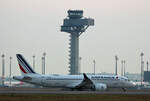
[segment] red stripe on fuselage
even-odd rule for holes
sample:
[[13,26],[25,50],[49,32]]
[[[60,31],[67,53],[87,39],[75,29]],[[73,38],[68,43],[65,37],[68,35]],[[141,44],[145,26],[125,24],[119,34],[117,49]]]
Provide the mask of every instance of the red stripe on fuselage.
[[25,73],[27,73],[20,64],[19,65],[20,69]]

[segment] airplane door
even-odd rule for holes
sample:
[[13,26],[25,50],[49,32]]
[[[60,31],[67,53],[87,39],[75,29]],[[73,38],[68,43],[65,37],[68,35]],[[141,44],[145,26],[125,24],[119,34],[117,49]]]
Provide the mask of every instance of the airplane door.
[[44,86],[45,86],[45,77],[42,77],[41,81],[41,85]]

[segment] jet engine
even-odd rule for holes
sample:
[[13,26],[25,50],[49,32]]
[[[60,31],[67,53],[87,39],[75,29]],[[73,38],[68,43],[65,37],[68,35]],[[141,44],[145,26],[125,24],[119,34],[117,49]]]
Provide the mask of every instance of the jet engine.
[[97,83],[99,84],[95,84],[95,90],[98,91],[106,90],[107,89],[107,85],[105,84]]

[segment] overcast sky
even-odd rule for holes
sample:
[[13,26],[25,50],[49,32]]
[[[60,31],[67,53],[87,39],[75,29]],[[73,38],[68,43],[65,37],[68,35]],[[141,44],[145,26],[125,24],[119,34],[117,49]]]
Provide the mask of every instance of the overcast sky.
[[[85,33],[80,36],[80,55],[82,58],[81,68],[81,72],[89,73],[93,72],[93,59],[97,60],[96,61],[96,73],[105,72],[113,73],[115,70],[115,60],[114,56],[118,55],[119,59],[118,64],[118,71],[120,75],[121,60],[126,60],[126,71],[133,73],[140,72],[140,53],[144,51],[144,60],[150,62],[150,45],[149,47],[150,39],[150,0],[0,0],[0,55],[5,54],[6,56],[6,75],[8,75],[9,63],[9,57],[12,56],[13,60],[12,69],[13,75],[17,75],[21,73],[17,64],[17,60],[15,55],[18,53],[23,54],[27,60],[32,66],[32,56],[35,55],[36,57],[36,72],[41,73],[41,57],[43,52],[46,52],[46,74],[67,74],[69,69],[68,67],[69,49],[69,34],[60,31],[60,27],[63,23],[63,19],[67,16],[67,10],[72,9],[79,9],[84,10],[84,17],[90,17],[95,19],[95,27],[89,27]],[[0,58],[0,74],[1,76],[2,63]],[[145,66],[146,69],[146,63]]]

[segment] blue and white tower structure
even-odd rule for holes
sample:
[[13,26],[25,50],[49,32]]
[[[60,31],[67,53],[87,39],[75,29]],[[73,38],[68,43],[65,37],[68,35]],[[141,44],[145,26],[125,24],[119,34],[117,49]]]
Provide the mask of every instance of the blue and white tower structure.
[[61,26],[61,30],[62,32],[66,32],[70,34],[70,44],[69,42],[70,47],[69,47],[70,49],[69,51],[70,53],[69,57],[70,56],[69,62],[70,61],[69,63],[70,67],[69,65],[70,71],[69,69],[70,74],[79,74],[79,36],[90,26],[94,26],[94,19],[88,18],[83,17],[83,10],[68,10],[68,17],[64,19],[63,25]]

